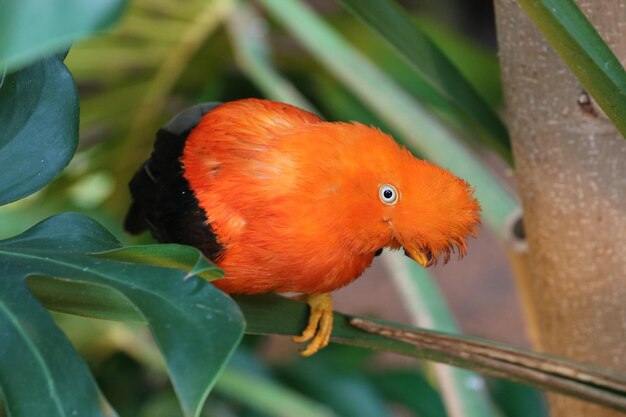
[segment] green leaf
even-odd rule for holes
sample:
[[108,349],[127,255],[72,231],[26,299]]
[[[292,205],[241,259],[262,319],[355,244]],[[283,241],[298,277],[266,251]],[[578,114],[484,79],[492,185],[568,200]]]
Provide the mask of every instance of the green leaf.
[[44,56],[67,49],[73,41],[83,38],[108,27],[119,19],[125,4],[125,0],[99,0],[95,1],[71,0],[49,0],[44,2],[37,0],[25,0],[13,1],[9,0],[0,2],[0,68],[6,66],[10,70],[32,63],[39,57]]
[[297,362],[284,367],[279,370],[279,375],[288,386],[296,388],[310,397],[322,402],[332,409],[336,415],[344,417],[374,417],[387,416],[391,414],[385,402],[369,381],[359,372],[347,372],[339,366],[331,366],[332,362],[324,359],[336,352],[328,352],[334,348],[332,346],[310,358],[301,359]]
[[250,4],[240,3],[237,8],[229,17],[228,26],[236,59],[239,66],[268,99],[289,103],[313,113],[318,113],[313,105],[298,90],[273,67],[268,56],[268,44],[266,23]]
[[626,139],[626,73],[620,62],[573,0],[519,0],[520,5],[540,29],[550,44],[565,62],[584,87],[593,97]]
[[332,417],[333,415],[325,406],[268,379],[240,371],[229,369],[220,377],[216,389],[223,395],[260,412],[276,416],[323,417]]
[[0,114],[0,167],[0,205],[14,201],[35,192],[53,179],[70,161],[75,151],[78,139],[78,95],[72,78],[68,70],[58,58],[51,57],[22,70],[5,76],[3,82],[0,77]]
[[[468,130],[467,116],[460,112],[448,100],[429,84],[427,80],[416,75],[415,68],[394,49],[385,39],[357,20],[338,14],[337,21],[333,20],[334,26],[359,50],[364,52],[374,62],[391,78],[445,122],[450,124],[455,130],[470,133],[461,138],[487,145],[483,141],[486,136]],[[488,50],[433,18],[421,15],[411,19],[412,23],[432,40],[459,70],[491,108],[499,108],[502,103],[502,90],[498,59],[495,52]],[[324,73],[316,72],[316,76],[328,76]]]
[[410,370],[402,369],[404,370],[389,370],[381,372],[372,373],[369,377],[375,388],[388,400],[402,405],[412,411],[414,415],[422,417],[437,417],[446,416],[446,410],[440,394],[433,388],[424,376],[420,373],[418,369]]
[[105,259],[110,259],[125,262],[158,266],[177,269],[188,272],[186,278],[194,276],[198,276],[210,282],[224,276],[224,272],[210,262],[198,249],[188,246],[177,244],[155,244],[153,245],[127,246],[119,249],[91,254],[93,256]]
[[542,417],[549,417],[547,405],[545,398],[540,391],[520,384],[500,379],[490,379],[488,382],[489,390],[494,401],[501,410],[504,416],[509,417],[523,417],[527,416]]
[[[59,416],[68,417],[76,412],[91,416],[106,416],[115,415],[101,395],[87,367],[41,305],[23,285],[16,286],[6,279],[9,275],[5,273],[0,285],[0,387],[4,397],[9,415],[13,417],[42,416],[55,417]],[[5,260],[1,259],[0,264],[2,271],[6,270]]]
[[[239,341],[243,331],[243,319],[237,305],[227,296],[205,281],[197,279],[187,279],[187,273],[178,270],[98,258],[84,253],[111,251],[120,246],[114,237],[93,220],[77,214],[63,214],[46,220],[20,235],[0,242],[0,384],[11,417],[32,416],[72,416],[74,412],[84,415],[106,415],[106,411],[99,411],[101,400],[88,370],[30,291],[34,292],[46,305],[61,310],[64,306],[87,309],[94,307],[105,318],[127,318],[144,321],[148,324],[165,359],[174,387],[186,416],[197,416],[206,397]],[[125,314],[115,313],[114,309],[121,309]]]
[[484,100],[432,40],[418,29],[399,6],[392,0],[339,0],[343,5],[388,41],[417,71],[417,76],[423,79],[442,97],[456,107],[459,112],[480,129],[486,142],[507,161],[512,160],[510,143],[506,127],[494,111]]
[[461,32],[459,28],[454,29],[441,20],[429,15],[420,15],[412,22],[433,41],[458,69],[466,80],[472,85],[492,109],[500,109],[503,103],[502,85],[498,57],[495,51]]
[[[413,325],[434,330],[457,334],[460,333],[457,325],[436,283],[429,272],[398,252],[394,253],[387,252],[383,254],[382,259],[392,272],[391,276],[393,282],[396,286]],[[490,417],[497,415],[486,391],[486,384],[481,376],[467,370],[435,364],[431,369],[448,407],[458,407],[464,410],[465,416]]]

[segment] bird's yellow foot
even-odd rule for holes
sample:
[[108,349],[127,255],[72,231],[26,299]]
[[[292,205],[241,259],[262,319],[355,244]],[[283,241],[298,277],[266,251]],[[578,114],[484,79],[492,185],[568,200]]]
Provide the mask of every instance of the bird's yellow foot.
[[297,343],[301,343],[311,340],[306,349],[300,352],[302,356],[311,356],[323,348],[328,345],[333,325],[333,319],[332,298],[329,293],[323,293],[321,294],[311,294],[298,297],[299,299],[306,300],[311,310],[308,324],[301,335],[292,337],[292,340]]

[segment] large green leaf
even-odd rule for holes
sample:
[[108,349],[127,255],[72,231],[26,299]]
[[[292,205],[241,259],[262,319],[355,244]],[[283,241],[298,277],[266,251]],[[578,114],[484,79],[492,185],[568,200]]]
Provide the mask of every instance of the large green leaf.
[[551,45],[565,62],[584,87],[593,97],[626,139],[626,73],[620,62],[573,0],[518,0],[521,6],[537,25]]
[[49,0],[45,1],[35,0],[1,0],[0,5],[0,68],[6,66],[10,70],[33,62],[39,57],[48,55],[66,48],[74,41],[106,28],[116,21],[120,16],[126,0],[97,0],[93,1],[75,0]]
[[231,299],[203,280],[188,278],[187,273],[179,270],[117,261],[90,256],[85,253],[109,251],[119,248],[119,244],[112,235],[91,219],[77,214],[63,214],[46,220],[20,235],[0,242],[0,385],[11,417],[35,416],[108,415],[93,380],[84,364],[29,290],[34,291],[46,304],[98,310],[101,318],[120,318],[115,309],[127,309],[133,313],[124,317],[147,322],[166,361],[174,387],[186,416],[197,416],[206,396],[238,343],[243,331],[243,317]]
[[88,369],[68,341],[54,324],[50,316],[37,301],[24,285],[14,285],[5,271],[9,268],[2,259],[0,265],[4,273],[0,285],[0,385],[9,415],[13,417],[42,416],[55,417],[59,416],[68,417],[79,411],[81,415],[96,416],[106,416],[115,415],[100,394]]
[[509,162],[512,158],[507,129],[495,112],[484,100],[432,40],[418,29],[399,6],[392,0],[339,0],[344,6],[385,38],[417,71],[416,77],[422,78],[441,96],[456,107],[460,113],[464,115],[471,124],[479,127],[487,143]]
[[35,192],[53,179],[68,164],[74,153],[78,139],[78,96],[72,77],[62,62],[56,57],[51,57],[12,74],[5,75],[2,82],[0,73],[0,152],[0,205],[11,202]]

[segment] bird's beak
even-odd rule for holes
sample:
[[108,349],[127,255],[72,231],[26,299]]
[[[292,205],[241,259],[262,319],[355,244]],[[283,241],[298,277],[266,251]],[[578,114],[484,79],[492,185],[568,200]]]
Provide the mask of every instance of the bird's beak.
[[404,247],[405,255],[409,257],[415,261],[420,265],[426,269],[431,263],[433,259],[432,252],[427,249],[420,249],[409,247]]

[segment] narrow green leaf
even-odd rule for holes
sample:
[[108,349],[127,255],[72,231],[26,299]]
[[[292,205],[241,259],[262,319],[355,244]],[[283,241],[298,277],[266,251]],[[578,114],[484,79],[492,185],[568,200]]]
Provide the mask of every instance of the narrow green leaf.
[[[227,296],[205,281],[197,279],[187,279],[187,273],[179,270],[97,258],[84,253],[111,251],[120,247],[114,237],[93,220],[77,214],[63,214],[46,220],[20,235],[0,242],[0,329],[9,328],[13,331],[0,331],[0,349],[18,349],[24,356],[20,362],[11,355],[0,355],[0,384],[12,417],[31,416],[72,416],[74,411],[83,415],[101,415],[88,413],[98,405],[95,389],[84,388],[82,384],[91,379],[84,365],[67,343],[56,343],[62,336],[46,338],[59,332],[28,290],[32,290],[44,303],[52,307],[67,306],[73,312],[92,308],[106,318],[129,318],[146,322],[151,330],[164,357],[176,392],[186,416],[198,416],[205,399],[243,334],[243,319],[237,305]],[[32,401],[32,392],[42,391],[36,403]],[[43,395],[54,389],[53,395]],[[86,395],[75,395],[85,390]]]
[[[462,139],[484,145],[485,136],[470,128],[475,125],[469,124],[467,116],[462,113],[425,79],[416,74],[415,68],[382,37],[358,20],[347,20],[343,18],[341,25],[335,26],[358,50],[362,51],[402,88],[455,130],[468,133]],[[502,103],[502,90],[498,58],[494,52],[483,47],[460,33],[453,30],[437,19],[426,15],[421,15],[412,20],[419,30],[427,35],[459,70],[491,108],[499,108]],[[316,73],[315,77],[324,76],[324,73]]]
[[387,400],[400,404],[412,411],[414,415],[422,417],[439,417],[453,414],[447,414],[440,393],[435,390],[424,376],[417,369],[411,370],[404,369],[398,370],[388,370],[371,373],[369,377],[376,389],[382,393]]
[[340,367],[333,367],[323,358],[327,352],[322,351],[311,358],[301,359],[296,363],[280,368],[277,373],[287,385],[295,388],[309,396],[318,400],[330,407],[338,416],[347,417],[376,417],[387,416],[391,414],[386,403],[383,399],[361,372],[347,372]]
[[243,372],[229,369],[222,374],[215,388],[223,395],[251,408],[273,416],[324,417],[330,417],[335,415],[324,406],[286,387],[280,385],[270,380]]
[[475,90],[452,63],[434,43],[412,23],[403,10],[392,0],[339,0],[344,6],[388,41],[417,71],[416,75],[424,79],[442,96],[472,123],[478,127],[486,142],[506,160],[510,162],[512,158],[510,143],[506,127],[494,111]]
[[52,57],[14,73],[7,74],[0,86],[0,167],[0,205],[14,201],[35,192],[53,179],[70,161],[75,151],[78,139],[78,95],[72,78],[68,70],[58,58]]
[[[139,157],[131,149],[147,147],[152,143],[152,135],[145,135],[145,131],[151,131],[157,123],[158,118],[168,102],[168,98],[179,81],[189,67],[191,60],[206,43],[213,33],[218,29],[229,14],[234,4],[234,0],[215,0],[208,2],[198,2],[202,7],[196,10],[190,23],[184,26],[179,38],[168,50],[162,58],[162,62],[158,67],[139,103],[138,107],[134,113],[128,140],[116,150],[122,154],[119,163],[122,169],[134,168],[144,161]],[[159,30],[160,23],[154,30]],[[137,139],[143,140],[148,142],[137,141]]]
[[626,73],[620,62],[573,0],[518,0],[521,6],[537,25],[551,45],[565,62],[584,87],[593,97],[626,139]]
[[91,255],[99,258],[116,260],[119,261],[158,266],[182,270],[187,272],[187,277],[198,276],[210,282],[211,281],[223,277],[224,273],[207,259],[198,249],[188,246],[176,244],[156,244],[154,245],[129,246],[104,252],[92,253]]
[[246,74],[269,99],[288,103],[317,114],[313,105],[287,80],[280,75],[273,67],[268,56],[268,50],[267,39],[263,34],[267,33],[266,22],[256,13],[251,5],[240,3],[235,11],[229,16],[228,26],[234,48],[236,58],[239,65]]
[[[460,333],[455,320],[446,303],[444,298],[429,272],[399,252],[388,252],[383,254],[383,259],[392,272],[391,277],[396,286],[406,308],[411,318],[411,324],[419,327],[456,334]],[[454,414],[453,410],[463,410],[464,417],[487,417],[497,415],[486,390],[486,384],[482,376],[467,370],[436,364],[431,368],[436,378],[450,415]]]
[[13,1],[0,1],[0,68],[6,66],[10,70],[32,63],[39,57],[48,55],[68,48],[73,41],[83,38],[108,27],[118,20],[125,4],[125,0],[102,0],[86,2],[82,0],[50,0],[43,2],[36,0],[27,0]]

